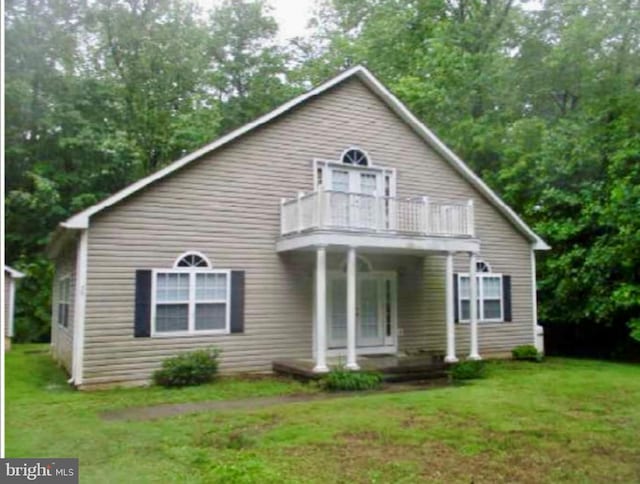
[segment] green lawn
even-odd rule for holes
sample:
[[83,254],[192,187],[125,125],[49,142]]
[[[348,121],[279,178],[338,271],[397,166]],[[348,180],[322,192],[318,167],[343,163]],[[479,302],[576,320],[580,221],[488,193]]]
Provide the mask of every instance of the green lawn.
[[506,362],[489,364],[488,378],[471,384],[404,393],[385,393],[259,409],[193,414],[153,421],[125,422],[101,420],[101,411],[148,404],[287,394],[316,390],[297,383],[274,379],[251,381],[225,379],[208,386],[186,390],[126,389],[88,393],[68,390],[63,374],[50,362],[44,346],[16,346],[6,357],[6,448],[8,457],[79,457],[81,482],[408,482],[640,482],[640,366],[586,360],[550,359],[543,364]]

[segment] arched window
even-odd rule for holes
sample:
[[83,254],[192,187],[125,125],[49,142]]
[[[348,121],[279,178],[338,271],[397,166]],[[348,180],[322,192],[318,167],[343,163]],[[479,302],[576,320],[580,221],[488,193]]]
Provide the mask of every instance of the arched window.
[[486,261],[482,260],[478,260],[476,263],[476,271],[479,273],[488,273],[492,272],[491,267]]
[[210,268],[211,266],[210,261],[202,253],[196,252],[187,252],[176,259],[174,266],[176,268]]
[[343,152],[341,159],[342,163],[359,166],[369,166],[369,158],[365,152],[357,148],[349,148]]
[[[367,259],[362,256],[357,256],[356,265],[357,273],[369,272],[373,272],[373,267],[371,263]],[[346,257],[341,266],[342,272],[346,272],[347,268],[347,261]]]
[[152,291],[153,295],[151,313],[152,328],[151,335],[225,334],[230,332],[231,271],[227,269],[212,268],[209,260],[202,252],[190,251],[179,256],[175,261],[172,269],[153,269]]

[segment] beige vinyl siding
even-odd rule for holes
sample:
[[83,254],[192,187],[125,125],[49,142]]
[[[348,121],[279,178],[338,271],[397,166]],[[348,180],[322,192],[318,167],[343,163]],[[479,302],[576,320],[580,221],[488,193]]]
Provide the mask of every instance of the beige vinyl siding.
[[[77,246],[75,242],[69,242],[55,259],[55,270],[54,281],[52,291],[52,317],[51,334],[52,352],[55,359],[70,373],[72,368],[73,350],[73,335],[75,308],[76,256],[76,248]],[[58,303],[60,299],[60,280],[65,277],[70,277],[70,291],[68,325],[66,328],[60,325],[58,319]]]
[[[312,160],[316,158],[337,160],[344,149],[352,144],[367,150],[374,164],[397,168],[397,195],[402,196],[423,195],[448,199],[475,198],[477,235],[481,238],[483,255],[498,270],[513,276],[515,321],[505,330],[483,327],[480,331],[481,350],[491,347],[507,347],[532,340],[531,306],[525,295],[530,293],[529,244],[501,215],[357,79],[351,79],[223,148],[208,155],[92,218],[89,230],[87,297],[85,335],[84,384],[147,379],[163,358],[184,350],[213,345],[223,349],[221,371],[269,370],[274,358],[311,357],[312,319],[313,257],[275,253],[275,243],[280,230],[279,199],[313,189]],[[170,268],[176,257],[188,250],[197,250],[209,257],[215,268],[246,270],[245,334],[221,336],[166,338],[133,338],[135,269]],[[422,273],[410,264],[399,264],[400,307],[401,349],[437,348],[444,351],[444,272],[440,256],[429,255],[425,258],[413,258],[430,271]],[[460,328],[459,346],[464,349],[464,328]]]

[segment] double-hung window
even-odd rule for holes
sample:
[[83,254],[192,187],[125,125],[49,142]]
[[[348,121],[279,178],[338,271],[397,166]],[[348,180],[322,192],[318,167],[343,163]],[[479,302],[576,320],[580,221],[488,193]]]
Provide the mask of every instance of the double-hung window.
[[71,281],[69,276],[66,276],[59,279],[58,286],[58,324],[67,329],[69,325],[69,312],[71,296],[70,295]]
[[[504,318],[503,283],[503,278],[501,274],[489,273],[477,273],[477,308],[478,320],[482,322],[502,322]],[[459,274],[458,278],[459,307],[460,321],[470,321],[470,279],[468,274]]]
[[184,264],[184,257],[172,270],[153,270],[153,302],[152,306],[153,335],[211,334],[228,333],[230,328],[230,287],[231,279],[229,270],[214,270],[198,264]]

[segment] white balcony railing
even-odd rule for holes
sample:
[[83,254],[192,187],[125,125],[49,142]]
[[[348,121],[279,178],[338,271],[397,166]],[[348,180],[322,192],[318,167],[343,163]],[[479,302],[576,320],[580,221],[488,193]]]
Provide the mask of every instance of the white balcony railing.
[[281,234],[285,235],[313,229],[329,229],[408,234],[430,236],[474,236],[474,213],[472,200],[466,201],[443,201],[433,200],[426,197],[408,198],[386,197],[326,190],[319,190],[308,194],[301,193],[295,199],[283,199],[281,203]]

